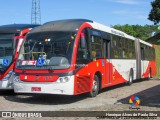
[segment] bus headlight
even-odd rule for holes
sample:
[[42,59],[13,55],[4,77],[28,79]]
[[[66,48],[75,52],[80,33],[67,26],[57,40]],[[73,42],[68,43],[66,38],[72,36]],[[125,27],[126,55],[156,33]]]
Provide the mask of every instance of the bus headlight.
[[64,83],[69,81],[70,79],[70,77],[66,76],[64,77],[59,77],[58,81],[56,82]]

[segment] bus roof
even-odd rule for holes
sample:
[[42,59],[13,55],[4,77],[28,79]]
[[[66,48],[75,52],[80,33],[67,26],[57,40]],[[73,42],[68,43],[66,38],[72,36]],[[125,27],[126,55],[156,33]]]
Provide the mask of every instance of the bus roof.
[[41,26],[40,26],[30,32],[34,33],[39,32],[56,31],[54,30],[59,31],[76,31],[82,24],[86,22],[91,22],[91,23],[94,21],[83,19],[70,19],[66,20],[60,20],[49,22],[46,23]]
[[[110,27],[90,20],[84,19],[67,19],[65,20],[59,20],[48,22],[44,24],[43,25],[31,30],[31,33],[45,32],[54,31],[69,31],[73,32],[78,30],[76,29],[79,29],[82,24],[86,22],[88,23],[96,29],[99,30],[107,32],[111,34],[113,34],[127,38],[133,40],[138,39],[125,33],[121,31]],[[151,44],[144,41],[140,40],[140,42],[147,45],[152,46]]]
[[40,25],[28,24],[7,24],[9,25],[4,25],[0,26],[0,33],[20,33],[20,31],[24,29],[31,28],[39,26]]

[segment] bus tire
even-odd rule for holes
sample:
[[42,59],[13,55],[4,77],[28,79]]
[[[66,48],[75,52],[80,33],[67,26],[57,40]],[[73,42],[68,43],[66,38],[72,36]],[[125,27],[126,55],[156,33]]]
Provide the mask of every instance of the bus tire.
[[149,74],[148,78],[151,79],[152,77],[152,69],[150,67]]
[[93,82],[92,89],[89,93],[89,97],[96,97],[98,95],[99,89],[99,79],[97,75],[95,75],[94,78]]
[[128,81],[128,85],[131,85],[133,82],[133,70],[131,68]]

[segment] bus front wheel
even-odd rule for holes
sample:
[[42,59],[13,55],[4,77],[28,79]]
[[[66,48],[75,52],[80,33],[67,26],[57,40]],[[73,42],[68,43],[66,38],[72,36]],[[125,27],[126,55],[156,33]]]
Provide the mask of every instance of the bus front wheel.
[[95,75],[94,78],[93,82],[92,89],[89,93],[89,96],[92,97],[96,97],[98,95],[99,89],[99,79],[97,75]]

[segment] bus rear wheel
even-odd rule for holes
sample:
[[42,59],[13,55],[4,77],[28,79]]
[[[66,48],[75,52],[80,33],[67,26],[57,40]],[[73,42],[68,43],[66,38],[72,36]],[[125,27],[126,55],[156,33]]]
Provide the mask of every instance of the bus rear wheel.
[[133,82],[133,70],[131,70],[129,76],[128,85],[131,85]]
[[152,69],[150,67],[149,74],[148,78],[151,79],[152,77]]
[[89,93],[89,96],[92,97],[96,97],[98,95],[99,89],[99,79],[97,75],[95,75],[94,78],[93,82],[92,89]]

